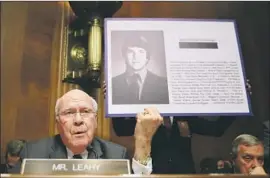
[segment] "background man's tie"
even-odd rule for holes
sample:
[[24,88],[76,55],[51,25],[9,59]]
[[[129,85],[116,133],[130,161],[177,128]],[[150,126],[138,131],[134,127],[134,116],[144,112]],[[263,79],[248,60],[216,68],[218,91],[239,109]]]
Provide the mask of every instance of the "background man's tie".
[[172,128],[172,124],[170,118],[171,117],[164,117],[164,125],[166,129],[166,133],[167,137],[170,137]]

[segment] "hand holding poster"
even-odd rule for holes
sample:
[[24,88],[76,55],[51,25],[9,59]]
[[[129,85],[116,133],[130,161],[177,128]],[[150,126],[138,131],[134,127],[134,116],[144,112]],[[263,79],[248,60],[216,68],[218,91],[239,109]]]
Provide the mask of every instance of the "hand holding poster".
[[156,107],[163,116],[206,115],[245,115],[250,114],[250,109],[249,102],[245,86],[245,80],[243,67],[239,45],[234,21],[200,20],[174,19],[130,19],[110,18],[105,20],[105,67],[107,91],[107,104],[106,113],[107,117],[123,116],[133,116],[147,107]]

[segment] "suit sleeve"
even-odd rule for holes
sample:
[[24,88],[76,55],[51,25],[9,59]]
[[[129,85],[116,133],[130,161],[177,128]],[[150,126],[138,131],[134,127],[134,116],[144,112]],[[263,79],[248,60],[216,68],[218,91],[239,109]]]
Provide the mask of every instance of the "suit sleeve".
[[28,143],[26,143],[22,150],[21,149],[20,156],[22,160],[25,158],[27,158],[28,147]]
[[270,155],[269,151],[270,147],[269,149],[270,143],[270,136],[269,121],[266,121],[264,124],[264,129],[263,127],[264,132],[264,136],[263,140],[265,153],[263,154],[265,154],[264,157],[264,168],[269,175],[270,171],[270,164],[269,153]]
[[136,118],[112,118],[112,123],[114,131],[115,132],[117,136],[130,136],[134,135],[134,132],[136,124]]
[[222,136],[235,119],[235,117],[223,116],[222,116],[216,121],[211,121],[201,118],[195,118],[188,121],[191,132],[194,133],[202,135],[218,137]]

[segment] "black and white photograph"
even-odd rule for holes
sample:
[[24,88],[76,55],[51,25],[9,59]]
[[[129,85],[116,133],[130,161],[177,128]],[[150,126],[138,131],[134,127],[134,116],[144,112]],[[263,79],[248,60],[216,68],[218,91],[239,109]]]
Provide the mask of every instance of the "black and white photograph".
[[163,31],[111,31],[111,41],[112,81],[112,104],[122,105],[123,104],[169,104],[168,85],[167,78]]

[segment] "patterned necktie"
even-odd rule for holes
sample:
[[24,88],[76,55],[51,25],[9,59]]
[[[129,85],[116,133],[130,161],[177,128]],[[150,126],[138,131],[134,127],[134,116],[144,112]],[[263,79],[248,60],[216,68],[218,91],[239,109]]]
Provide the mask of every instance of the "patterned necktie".
[[73,159],[82,159],[82,156],[79,154],[75,155],[74,154]]
[[136,102],[137,101],[139,100],[139,92],[140,88],[139,86],[140,76],[138,74],[134,74],[130,79],[131,82],[130,89],[132,96]]
[[172,124],[170,118],[171,117],[164,117],[164,126],[167,127],[165,128],[170,130],[172,128]]

